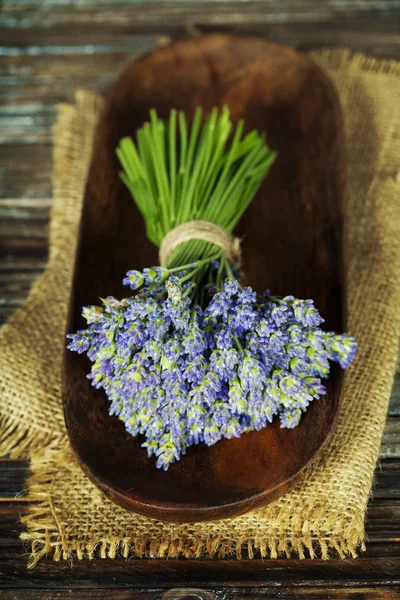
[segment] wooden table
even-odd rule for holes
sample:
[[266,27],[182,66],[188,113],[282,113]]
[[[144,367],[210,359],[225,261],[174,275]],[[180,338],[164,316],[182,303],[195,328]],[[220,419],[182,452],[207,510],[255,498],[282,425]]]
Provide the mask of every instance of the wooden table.
[[[400,59],[400,5],[398,0],[331,0],[200,1],[110,3],[105,0],[77,0],[73,3],[51,0],[3,0],[0,37],[0,216],[0,321],[4,322],[25,299],[32,283],[44,269],[47,260],[49,212],[51,201],[51,129],[58,101],[72,101],[75,87],[83,87],[100,92],[105,91],[123,67],[142,53],[171,39],[215,30],[251,32],[303,49],[325,46],[343,46],[375,56]],[[0,599],[118,598],[224,600],[230,598],[400,598],[400,372],[394,382],[391,404],[382,445],[374,492],[367,516],[368,551],[357,559],[323,561],[299,560],[206,561],[116,560],[71,561],[55,563],[51,560],[42,560],[33,572],[26,569],[27,554],[18,538],[20,528],[18,519],[27,506],[24,488],[29,466],[24,460],[0,459]]]

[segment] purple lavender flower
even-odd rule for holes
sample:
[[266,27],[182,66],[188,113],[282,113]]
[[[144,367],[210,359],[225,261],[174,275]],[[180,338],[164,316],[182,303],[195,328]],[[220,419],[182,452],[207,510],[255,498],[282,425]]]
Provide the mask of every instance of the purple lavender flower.
[[213,296],[207,308],[206,314],[211,316],[216,317],[221,319],[221,321],[226,322],[228,318],[228,311],[230,307],[230,303],[229,298],[224,292],[216,292]]
[[240,359],[239,354],[237,350],[233,348],[227,350],[214,350],[211,354],[209,360],[210,368],[214,370],[221,379],[228,381],[236,374],[236,368],[238,364]]
[[239,335],[244,332],[251,331],[257,321],[259,315],[257,311],[250,305],[246,304],[240,304],[231,309],[230,314],[231,312],[228,322],[231,328],[236,331]]
[[184,349],[188,355],[201,355],[207,348],[207,341],[206,336],[203,330],[202,331],[196,322],[192,327],[189,328],[182,342]]
[[282,412],[280,416],[281,426],[282,428],[286,428],[290,429],[294,428],[299,424],[301,417],[301,410],[297,408],[293,409],[288,409]]
[[332,332],[325,334],[325,348],[335,361],[339,363],[342,368],[346,368],[351,364],[355,357],[356,349],[357,345],[354,339],[344,334],[340,335],[339,335]]
[[84,352],[87,352],[90,346],[91,338],[89,330],[80,330],[73,334],[68,334],[67,338],[71,339],[71,341],[67,346],[68,350],[74,351],[80,354]]
[[[209,301],[200,306],[195,302],[197,288],[190,274],[196,272],[197,262],[179,272],[157,267],[127,273],[124,284],[137,291],[136,295],[120,301],[112,297],[102,300],[103,306],[85,306],[82,313],[87,322],[87,329],[69,335],[68,349],[80,353],[86,352],[93,365],[89,377],[95,387],[104,389],[110,401],[110,414],[120,418],[131,435],[145,435],[144,447],[150,456],[156,456],[158,468],[166,469],[184,454],[188,446],[200,443],[211,445],[223,438],[238,437],[248,431],[265,428],[278,415],[283,428],[295,428],[312,401],[325,393],[322,379],[328,377],[331,360],[345,368],[355,357],[356,343],[352,337],[323,331],[319,326],[324,321],[310,300],[300,300],[290,296],[273,298],[268,291],[260,297],[249,287],[242,287],[237,280],[227,279],[218,287],[214,283],[208,286]],[[209,270],[218,278],[222,272],[217,263]]]
[[192,360],[188,360],[185,364],[185,369],[184,374],[186,381],[190,384],[198,384],[204,377],[207,371],[208,366],[209,366],[208,362],[204,356],[202,354],[192,357]]
[[299,300],[297,299],[293,301],[293,308],[295,317],[297,321],[300,325],[306,326],[317,326],[324,322],[324,321],[317,310],[314,306],[312,300]]
[[233,337],[232,329],[225,325],[218,325],[213,332],[216,348],[223,350],[228,350],[232,348],[234,342]]
[[143,285],[145,279],[142,273],[138,271],[134,270],[132,270],[127,272],[126,276],[123,280],[123,285],[129,286],[132,290],[135,290],[139,288]]

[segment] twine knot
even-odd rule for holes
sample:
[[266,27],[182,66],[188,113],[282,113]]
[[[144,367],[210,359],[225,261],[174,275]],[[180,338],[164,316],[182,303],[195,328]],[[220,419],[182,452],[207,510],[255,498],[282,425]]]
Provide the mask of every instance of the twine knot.
[[212,243],[221,248],[224,253],[230,261],[238,267],[240,267],[241,252],[240,249],[240,239],[231,237],[226,231],[214,223],[204,220],[193,220],[182,224],[169,231],[162,241],[159,250],[159,261],[162,268],[167,266],[171,255],[176,247],[185,242],[195,239],[201,240]]

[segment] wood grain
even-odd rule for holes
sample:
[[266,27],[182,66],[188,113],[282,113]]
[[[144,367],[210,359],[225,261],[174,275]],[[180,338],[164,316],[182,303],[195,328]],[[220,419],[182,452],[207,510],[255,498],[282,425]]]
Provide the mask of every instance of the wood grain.
[[[48,244],[47,219],[36,220],[38,206],[42,214],[51,197],[51,128],[58,101],[71,101],[75,87],[87,83],[91,89],[102,92],[127,63],[152,47],[188,33],[188,24],[195,25],[200,32],[218,30],[254,33],[301,49],[340,45],[375,56],[400,59],[400,9],[396,0],[298,1],[294,0],[247,2],[189,2],[121,2],[110,10],[109,0],[80,0],[69,5],[53,0],[4,0],[1,10],[0,59],[0,181],[7,176],[7,186],[0,187],[0,196],[3,200],[0,239],[0,271],[3,277],[0,292],[0,322],[4,322],[24,300],[31,284],[45,267]],[[393,464],[399,465],[400,439],[396,432],[400,426],[400,368],[394,382],[391,405],[381,451],[381,465],[376,474],[378,498],[371,500],[366,532],[380,542],[370,542],[366,553],[356,560],[320,562],[282,560],[223,565],[216,580],[217,564],[205,562],[180,565],[147,563],[142,567],[135,561],[104,561],[55,563],[44,560],[33,573],[26,570],[27,557],[18,539],[18,518],[27,501],[13,500],[6,512],[2,501],[0,515],[0,597],[17,599],[84,598],[153,598],[162,593],[158,587],[203,587],[216,593],[218,599],[257,597],[364,598],[399,598],[399,542],[392,542],[394,530],[400,531],[400,517],[393,508],[398,489],[399,475]],[[12,497],[24,488],[24,469],[18,467],[18,477],[10,474],[10,464],[20,465],[19,461],[0,461],[1,492]],[[3,161],[4,144],[13,146],[9,154],[13,171],[11,178]],[[381,512],[382,522],[370,516],[375,508]],[[25,217],[21,213],[21,201],[27,205]],[[7,479],[10,475],[13,485],[7,493]],[[32,150],[21,155],[28,143]],[[389,451],[396,459],[383,458]],[[7,286],[7,276],[12,277],[12,285]],[[40,150],[40,163],[34,156]],[[3,219],[7,220],[8,234]]]
[[345,587],[361,589],[365,587],[396,586],[400,585],[399,576],[400,558],[397,543],[370,543],[368,553],[364,558],[343,560],[333,559],[326,561],[305,559],[301,561],[281,558],[272,560],[187,560],[103,560],[82,560],[62,561],[56,564],[50,560],[43,560],[34,571],[26,571],[26,557],[21,556],[21,543],[4,542],[0,550],[0,595],[7,587],[21,590],[36,588],[58,590],[70,585],[78,594],[80,589],[106,588],[111,596],[114,587],[133,590],[143,588],[200,587],[226,593],[238,587],[252,592],[264,590],[278,594],[291,588],[295,589],[319,587],[324,588],[328,599],[332,588]]
[[[306,588],[287,589],[279,591],[273,590],[258,590],[256,597],[253,591],[242,588],[236,588],[231,592],[217,595],[215,591],[210,589],[188,588],[173,588],[167,592],[159,589],[138,589],[134,591],[114,588],[112,597],[116,600],[132,600],[136,598],[146,598],[146,600],[206,600],[227,599],[248,600],[256,598],[287,600],[309,598],[316,600],[324,600],[328,598],[326,588],[318,588],[312,589]],[[390,598],[394,599],[399,597],[400,588],[384,587],[365,587],[361,589],[352,589],[341,587],[329,590],[329,599],[347,600],[351,599],[358,600],[378,600]],[[22,598],[40,600],[49,599],[48,591],[25,590],[22,595],[20,589],[4,590],[3,600],[18,600]],[[92,600],[109,599],[109,591],[102,589],[81,590],[79,596],[80,600]],[[51,600],[61,600],[70,599],[72,594],[77,592],[72,588],[68,588],[51,593]]]

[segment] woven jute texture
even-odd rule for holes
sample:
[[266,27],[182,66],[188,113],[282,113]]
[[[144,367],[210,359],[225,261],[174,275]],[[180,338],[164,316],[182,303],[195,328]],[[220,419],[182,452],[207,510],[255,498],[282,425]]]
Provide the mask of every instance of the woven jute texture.
[[30,545],[32,567],[47,553],[56,560],[76,557],[191,557],[258,556],[275,558],[280,555],[303,557],[356,555],[364,546],[364,519],[380,445],[395,367],[400,323],[400,173],[400,64],[378,61],[336,50],[310,54],[336,83],[343,109],[348,146],[349,212],[349,330],[360,344],[356,363],[347,371],[340,410],[334,432],[294,489],[270,505],[237,518],[202,524],[171,524],[149,519],[126,511],[108,501],[85,476],[77,464],[66,437],[61,405],[60,376],[66,314],[85,179],[90,158],[92,134],[102,103],[101,98],[79,91],[74,106],[62,105],[55,128],[54,163],[54,195],[50,239],[51,251],[46,271],[33,287],[26,304],[15,313],[0,332],[1,452],[17,456],[30,456],[33,468],[28,488],[32,503],[24,520],[26,531],[22,536]]

